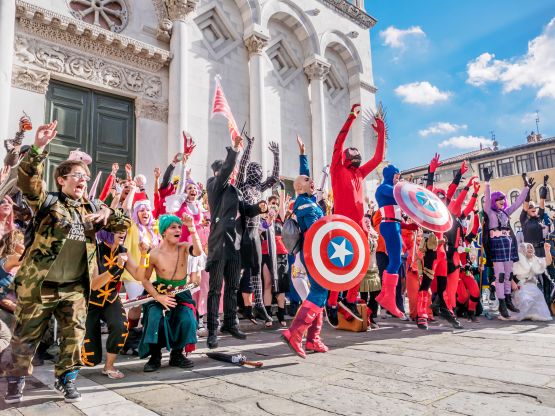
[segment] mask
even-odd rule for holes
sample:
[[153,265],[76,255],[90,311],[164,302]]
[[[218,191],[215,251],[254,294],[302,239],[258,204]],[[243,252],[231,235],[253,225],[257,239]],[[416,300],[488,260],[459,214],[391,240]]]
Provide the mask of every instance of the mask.
[[347,148],[345,151],[345,159],[347,163],[348,166],[352,166],[356,168],[360,167],[361,163],[361,156],[359,151],[355,148]]

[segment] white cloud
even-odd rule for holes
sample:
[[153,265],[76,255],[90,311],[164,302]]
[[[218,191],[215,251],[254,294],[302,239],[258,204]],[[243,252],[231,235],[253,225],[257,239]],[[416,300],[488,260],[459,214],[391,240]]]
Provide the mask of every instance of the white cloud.
[[439,143],[438,147],[453,147],[461,149],[478,149],[481,145],[485,146],[489,146],[493,145],[493,140],[484,137],[478,136],[455,136],[443,141]]
[[430,135],[442,134],[449,133],[453,133],[460,130],[464,130],[468,129],[466,124],[460,125],[447,122],[438,122],[432,124],[425,129],[419,131],[419,135],[422,137],[426,137]]
[[384,44],[393,48],[403,49],[406,45],[406,39],[413,37],[425,37],[426,35],[420,26],[413,26],[406,29],[398,29],[393,26],[389,26],[389,27],[379,33],[380,37],[384,40]]
[[404,102],[412,104],[427,105],[431,105],[437,102],[445,101],[450,97],[451,93],[449,92],[443,92],[433,85],[426,81],[421,82],[417,82],[401,85],[395,89],[395,93],[402,98]]
[[519,90],[524,87],[532,87],[537,89],[537,98],[546,97],[555,98],[555,17],[548,24],[541,35],[528,42],[528,52],[524,55],[504,60],[495,59],[495,55],[486,52],[467,64],[467,83],[476,86],[481,86],[491,82],[498,82],[502,84],[504,93]]

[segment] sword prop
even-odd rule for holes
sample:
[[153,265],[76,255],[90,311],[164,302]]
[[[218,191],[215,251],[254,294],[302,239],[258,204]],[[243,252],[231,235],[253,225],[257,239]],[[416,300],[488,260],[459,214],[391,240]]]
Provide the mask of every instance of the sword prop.
[[[142,305],[149,302],[154,301],[154,298],[150,295],[143,295],[131,300],[122,303],[124,309],[127,309]],[[199,284],[193,283],[183,286],[179,286],[173,289],[161,294],[170,295],[174,295],[190,290],[192,294],[200,290]]]
[[209,352],[205,354],[210,358],[220,361],[235,364],[241,366],[250,366],[255,368],[259,368],[263,366],[263,363],[259,361],[248,361],[245,355],[241,354],[235,354],[235,355],[216,352]]

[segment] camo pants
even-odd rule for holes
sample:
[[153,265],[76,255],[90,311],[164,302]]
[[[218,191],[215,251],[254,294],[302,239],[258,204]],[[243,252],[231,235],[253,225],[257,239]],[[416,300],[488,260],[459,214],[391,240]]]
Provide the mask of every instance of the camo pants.
[[81,348],[85,333],[85,326],[87,311],[87,304],[84,294],[84,286],[79,282],[59,285],[44,283],[41,289],[41,303],[34,303],[18,296],[15,314],[16,323],[11,343],[12,349],[12,366],[7,372],[9,376],[24,376],[32,374],[33,367],[31,363],[38,345],[48,328],[50,319],[53,315],[58,323],[60,343],[60,352],[59,359],[55,366],[55,376],[59,377],[68,371],[79,369],[82,365],[81,356]]

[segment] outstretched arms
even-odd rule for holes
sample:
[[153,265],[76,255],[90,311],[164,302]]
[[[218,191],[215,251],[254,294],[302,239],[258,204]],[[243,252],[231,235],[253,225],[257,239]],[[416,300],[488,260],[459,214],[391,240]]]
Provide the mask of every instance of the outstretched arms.
[[348,117],[340,131],[335,141],[331,164],[331,170],[339,164],[343,164],[343,148],[344,144],[353,122],[358,116],[360,112],[360,104],[354,104]]
[[272,152],[274,161],[272,175],[267,178],[262,184],[261,189],[262,192],[270,188],[279,181],[279,172],[280,168],[279,161],[279,147],[278,143],[274,142],[270,142],[268,149]]
[[247,166],[250,161],[253,143],[254,143],[254,137],[249,137],[246,133],[245,136],[247,141],[247,145],[244,151],[240,161],[239,166],[236,185],[241,190],[244,185],[245,181],[246,169]]
[[373,171],[382,161],[384,156],[386,135],[385,128],[385,124],[383,120],[375,116],[375,124],[371,125],[377,134],[377,142],[375,151],[374,156],[370,160],[360,167],[360,172],[363,178],[365,177]]

